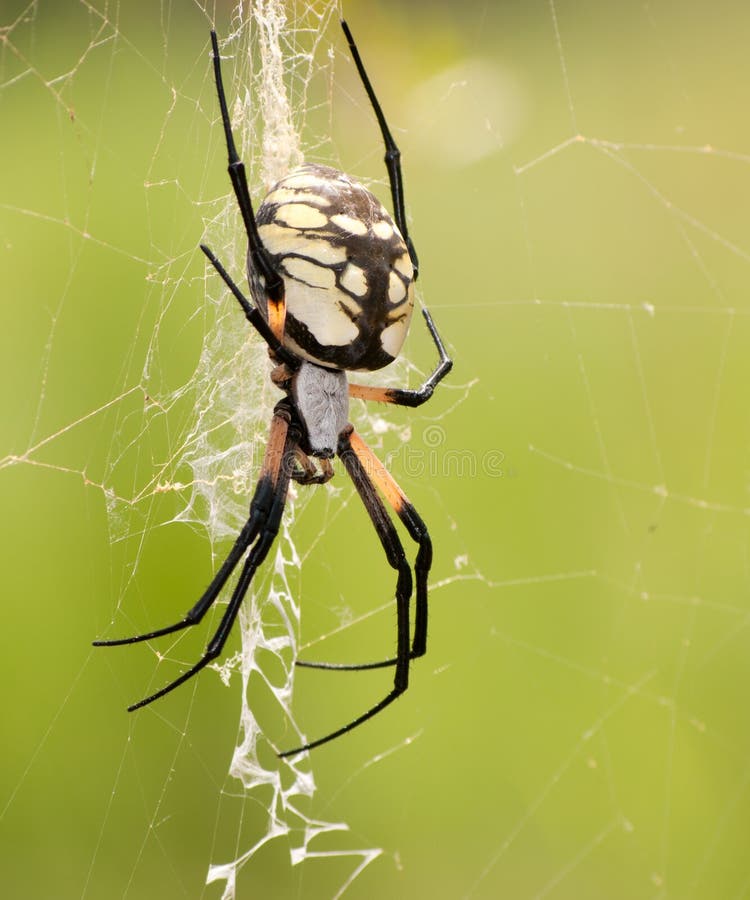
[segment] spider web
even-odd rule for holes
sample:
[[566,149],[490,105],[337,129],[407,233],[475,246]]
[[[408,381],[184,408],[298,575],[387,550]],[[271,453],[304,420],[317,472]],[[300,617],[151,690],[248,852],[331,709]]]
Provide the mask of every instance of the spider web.
[[[350,661],[373,658],[393,641],[392,583],[376,541],[341,472],[326,489],[293,492],[281,540],[242,611],[241,635],[218,666],[136,717],[122,711],[197,660],[213,625],[141,648],[88,652],[90,638],[136,633],[172,621],[190,606],[244,520],[275,399],[265,353],[196,247],[204,239],[243,285],[244,239],[227,176],[206,33],[219,31],[230,108],[254,197],[300,154],[370,179],[387,198],[379,137],[328,3],[262,3],[236,10],[202,3],[4,3],[0,17],[0,111],[4,128],[0,229],[3,253],[3,479],[7,641],[0,676],[7,690],[0,824],[7,896],[287,897],[740,898],[748,895],[748,587],[748,278],[750,274],[747,10],[741,5],[740,4],[346,4],[346,12],[404,154],[407,200],[421,261],[420,286],[458,364],[448,383],[419,413],[352,409],[361,427],[429,523],[435,545],[428,657],[413,666],[411,690],[387,714],[301,762],[280,763],[272,753],[348,721],[389,686],[382,673],[298,673],[290,711],[292,661],[298,657]],[[433,362],[428,340],[414,327],[397,383],[417,383]]]
[[[53,324],[43,362],[39,400],[27,450],[4,458],[4,466],[24,464],[80,475],[88,487],[98,488],[105,499],[110,542],[126,547],[126,562],[112,628],[143,630],[128,604],[128,592],[141,571],[152,533],[166,524],[185,523],[206,533],[214,562],[243,524],[264,449],[265,434],[277,393],[268,380],[269,364],[264,344],[244,325],[224,286],[195,255],[197,240],[205,239],[234,274],[245,270],[246,242],[234,197],[212,192],[206,168],[198,184],[181,164],[175,149],[186,140],[198,143],[215,163],[218,108],[209,57],[196,58],[195,72],[172,72],[173,28],[166,6],[160,10],[165,69],[155,79],[170,101],[145,171],[144,192],[150,244],[143,255],[95,237],[93,194],[79,226],[72,208],[55,221],[77,239],[126,256],[146,270],[147,293],[130,354],[123,362],[120,387],[114,397],[39,439],[41,420],[51,401],[46,393],[58,319],[69,299],[66,290],[52,314]],[[345,846],[342,840],[317,850],[326,833],[346,831],[346,824],[310,817],[300,806],[316,789],[307,758],[280,764],[256,715],[263,702],[251,708],[247,695],[265,695],[269,719],[280,712],[287,722],[285,741],[305,740],[291,713],[293,661],[298,653],[299,610],[287,573],[300,565],[288,528],[298,504],[295,489],[268,575],[247,598],[240,616],[242,648],[215,667],[225,684],[238,672],[242,686],[239,738],[228,772],[242,787],[226,792],[226,799],[239,795],[243,806],[257,793],[267,814],[235,843],[236,857],[210,865],[206,883],[224,882],[222,898],[234,898],[238,874],[267,843],[286,837],[292,864],[319,857],[353,859],[336,892],[340,893],[380,851]],[[337,5],[330,0],[301,4],[263,0],[238,7],[225,22],[207,7],[194,10],[205,29],[217,23],[234,130],[252,184],[262,186],[261,193],[304,159],[301,138],[309,114],[325,115],[333,67],[328,32]],[[72,69],[49,79],[34,64],[25,46],[47,38],[49,10],[33,4],[19,10],[3,30],[6,97],[23,80],[36,80],[51,93],[59,115],[69,117],[92,183],[115,149],[99,145],[110,137],[75,106],[105,46],[106,94],[116,96],[117,55],[142,52],[131,39],[123,8],[83,3],[64,25],[83,31],[88,41]],[[46,448],[64,445],[67,436],[102,418],[114,436],[105,459],[76,466],[41,460]],[[177,341],[189,341],[198,321],[197,365],[182,378],[169,363]],[[197,309],[186,313],[180,297],[198,287],[204,299]],[[182,640],[165,649],[152,647],[156,660],[170,664]],[[52,217],[10,203],[5,207],[14,214],[45,220]],[[84,251],[76,247],[70,261],[72,279]],[[321,152],[321,141],[308,133],[308,152]],[[153,808],[150,829],[162,813],[163,796]],[[181,243],[188,233],[184,218],[194,224],[187,246]],[[317,91],[318,100],[308,102],[308,91]],[[169,218],[166,243],[161,227]]]

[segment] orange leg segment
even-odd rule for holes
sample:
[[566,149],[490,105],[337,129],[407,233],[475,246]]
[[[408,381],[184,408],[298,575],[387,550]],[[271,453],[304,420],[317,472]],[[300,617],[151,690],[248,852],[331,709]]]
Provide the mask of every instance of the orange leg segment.
[[269,325],[275,337],[283,344],[286,314],[286,308],[285,299],[282,291],[282,296],[278,299],[273,299],[269,297],[267,304]]
[[401,520],[410,535],[420,546],[415,563],[416,587],[415,628],[410,657],[414,658],[423,655],[426,650],[427,618],[428,611],[427,588],[427,580],[432,560],[432,546],[427,527],[406,495],[382,462],[364,441],[356,431],[352,431],[348,442],[368,476],[380,491]]

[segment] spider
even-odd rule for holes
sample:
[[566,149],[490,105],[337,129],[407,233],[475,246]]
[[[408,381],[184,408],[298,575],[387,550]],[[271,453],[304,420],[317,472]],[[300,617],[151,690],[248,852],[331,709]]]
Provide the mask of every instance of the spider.
[[[351,478],[376,531],[390,566],[396,571],[397,642],[395,658],[358,664],[295,661],[298,666],[335,670],[360,670],[394,667],[394,686],[384,698],[353,720],[322,737],[278,754],[283,757],[307,751],[355,729],[391,704],[408,688],[410,662],[426,652],[428,601],[427,581],[432,559],[432,546],[427,527],[394,479],[348,421],[349,397],[415,407],[427,401],[452,364],[428,310],[422,312],[440,358],[436,367],[419,390],[382,388],[349,383],[346,371],[380,369],[396,359],[406,336],[413,308],[413,285],[418,273],[417,257],[406,224],[400,156],[347,23],[340,24],[382,134],[394,213],[394,218],[363,185],[341,172],[322,165],[305,164],[286,175],[270,191],[254,214],[244,167],[234,143],[224,90],[217,35],[211,31],[214,75],[228,155],[228,171],[248,238],[247,270],[253,304],[244,295],[209,248],[201,244],[202,251],[238,301],[246,317],[267,344],[274,367],[270,378],[285,394],[274,408],[266,450],[247,520],[228,555],[201,597],[179,622],[135,637],[94,641],[95,646],[115,646],[152,640],[198,624],[218,597],[236,567],[241,571],[218,627],[198,662],[164,687],[128,708],[130,712],[153,702],[189,680],[221,654],[253,576],[268,553],[278,532],[290,482],[323,484],[333,476],[332,458],[337,454]],[[414,568],[416,587],[414,634],[410,633],[411,568],[384,501],[388,503],[418,547]]]

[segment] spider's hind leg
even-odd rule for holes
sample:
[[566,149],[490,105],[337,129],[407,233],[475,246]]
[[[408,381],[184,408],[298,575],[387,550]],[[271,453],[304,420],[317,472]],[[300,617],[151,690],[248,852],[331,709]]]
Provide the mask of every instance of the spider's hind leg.
[[268,306],[268,323],[273,334],[279,343],[283,343],[286,312],[284,286],[283,278],[275,266],[260,237],[251,198],[244,164],[240,158],[234,141],[223,82],[217,34],[212,30],[211,37],[215,85],[219,102],[228,159],[228,171],[242,217],[248,239],[249,256],[253,269],[264,279]]
[[368,96],[379,126],[385,148],[384,160],[389,179],[395,220],[407,246],[414,270],[414,281],[418,275],[418,257],[408,230],[405,212],[403,179],[400,161],[400,151],[390,131],[385,117],[370,80],[348,24],[342,19],[341,24],[353,59],[364,88]]

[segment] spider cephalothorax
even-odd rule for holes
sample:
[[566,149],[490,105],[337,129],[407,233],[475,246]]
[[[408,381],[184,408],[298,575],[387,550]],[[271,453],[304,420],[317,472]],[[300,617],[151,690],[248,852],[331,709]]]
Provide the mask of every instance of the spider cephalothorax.
[[[254,214],[244,167],[234,144],[223,85],[217,36],[211,32],[215,78],[229,160],[228,169],[248,237],[248,277],[255,306],[246,298],[211,251],[202,244],[202,250],[237,299],[249,321],[266,342],[275,364],[271,379],[285,393],[273,412],[266,452],[247,521],[227,557],[202,596],[179,622],[135,637],[94,642],[98,645],[130,644],[170,634],[199,623],[242,561],[240,574],[217,629],[200,660],[168,685],[128,709],[143,707],[187,681],[220,655],[256,570],[264,560],[278,532],[290,481],[310,484],[326,482],[334,474],[330,459],[337,454],[355,485],[383,547],[388,562],[396,572],[397,645],[394,657],[370,663],[342,664],[296,661],[299,666],[350,671],[394,666],[394,686],[383,699],[350,722],[327,735],[279,755],[286,756],[313,748],[349,731],[377,714],[407,689],[410,660],[425,654],[427,629],[427,579],[432,559],[432,546],[426,526],[391,475],[349,423],[349,397],[414,407],[426,401],[452,365],[427,309],[423,315],[440,357],[437,367],[419,390],[380,388],[349,383],[346,371],[381,369],[399,354],[411,320],[417,259],[405,219],[400,157],[346,22],[341,22],[349,47],[381,130],[394,210],[393,218],[370,191],[345,174],[322,165],[306,165],[292,171],[272,188]],[[410,625],[412,570],[383,500],[388,503],[418,547],[414,568],[415,610],[413,637]]]

